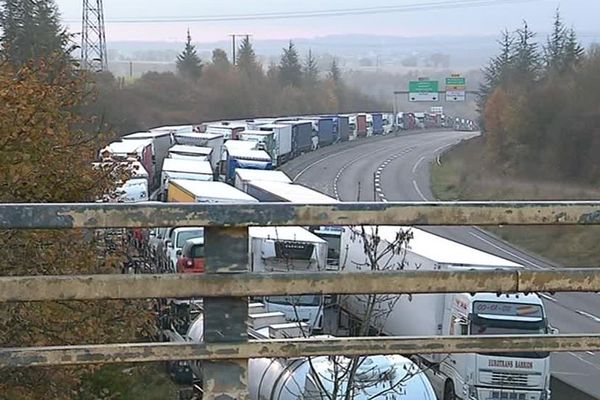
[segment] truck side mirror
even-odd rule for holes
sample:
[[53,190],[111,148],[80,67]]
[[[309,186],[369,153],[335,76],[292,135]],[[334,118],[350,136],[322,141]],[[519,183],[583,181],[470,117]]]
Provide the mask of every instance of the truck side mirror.
[[167,247],[172,249],[173,248],[173,244],[171,240],[166,240],[166,245]]

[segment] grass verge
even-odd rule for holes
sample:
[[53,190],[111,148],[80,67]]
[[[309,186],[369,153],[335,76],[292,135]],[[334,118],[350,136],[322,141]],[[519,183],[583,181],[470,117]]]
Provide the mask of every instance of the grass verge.
[[[600,189],[585,187],[567,182],[545,181],[531,181],[504,176],[497,171],[491,171],[485,167],[483,138],[479,137],[462,143],[441,157],[441,165],[433,164],[431,170],[431,185],[434,195],[441,200],[585,200],[600,199]],[[600,234],[600,226],[580,227],[553,226],[537,227],[530,226],[518,227],[514,226],[487,228],[488,230],[520,248],[539,255],[563,266],[581,267],[600,266],[600,248],[596,245]]]

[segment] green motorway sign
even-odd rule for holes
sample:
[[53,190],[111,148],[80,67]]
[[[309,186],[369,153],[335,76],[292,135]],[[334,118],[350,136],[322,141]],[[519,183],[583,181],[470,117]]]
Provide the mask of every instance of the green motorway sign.
[[463,77],[447,77],[445,80],[446,87],[447,86],[452,86],[452,87],[456,86],[460,86],[464,87],[466,84],[466,79]]
[[438,81],[422,80],[424,81],[409,81],[409,92],[414,93],[435,93],[439,92],[439,86]]

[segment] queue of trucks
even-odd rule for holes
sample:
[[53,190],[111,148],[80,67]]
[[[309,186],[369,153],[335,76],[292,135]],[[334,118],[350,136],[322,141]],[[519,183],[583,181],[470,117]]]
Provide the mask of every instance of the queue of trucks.
[[[280,202],[322,204],[339,203],[336,199],[293,182],[286,174],[273,168],[320,145],[392,132],[389,127],[410,121],[411,113],[289,117],[248,121],[214,122],[199,126],[161,127],[129,135],[101,150],[99,166],[108,163],[129,163],[133,172],[130,180],[120,183],[118,201],[142,202],[155,199],[181,203],[233,203]],[[350,383],[344,375],[336,377],[332,371],[353,361],[347,358],[322,357],[287,359],[255,359],[249,361],[248,382],[251,399],[330,398],[334,391],[350,391],[353,398],[474,400],[485,399],[549,400],[549,354],[533,352],[508,353],[421,355],[409,358],[402,355],[364,357]],[[298,296],[268,296],[250,299],[248,337],[258,340],[286,337],[327,337],[357,334],[357,327],[367,326],[370,333],[394,336],[516,334],[551,334],[544,306],[536,294],[495,295],[487,293],[463,294],[396,295],[382,296],[367,319],[364,296],[306,294]],[[363,231],[351,226],[283,227],[270,226],[249,228],[249,270],[259,273],[322,271],[333,274],[387,269],[424,270],[483,269],[518,269],[519,265],[416,228],[402,227],[365,227]],[[204,254],[204,227],[153,228],[139,243],[159,273],[203,273],[205,269]],[[162,338],[167,341],[203,342],[202,299],[171,299],[163,303],[159,315]],[[384,247],[396,241],[402,231],[410,231],[410,238],[377,265],[370,265],[364,241],[370,240]],[[179,380],[202,386],[202,367],[198,362],[169,363],[169,371]]]

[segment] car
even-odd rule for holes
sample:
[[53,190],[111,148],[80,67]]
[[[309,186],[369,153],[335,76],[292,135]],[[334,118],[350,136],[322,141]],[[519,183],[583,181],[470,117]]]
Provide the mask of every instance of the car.
[[196,237],[198,238],[188,239],[182,249],[181,255],[177,261],[177,273],[201,273],[205,272],[204,245],[204,237]]
[[185,243],[190,239],[204,237],[204,228],[200,227],[178,227],[176,228],[172,228],[169,232],[169,236],[166,238],[165,245],[166,243],[165,252],[166,272],[177,273],[177,260],[181,254],[181,251]]

